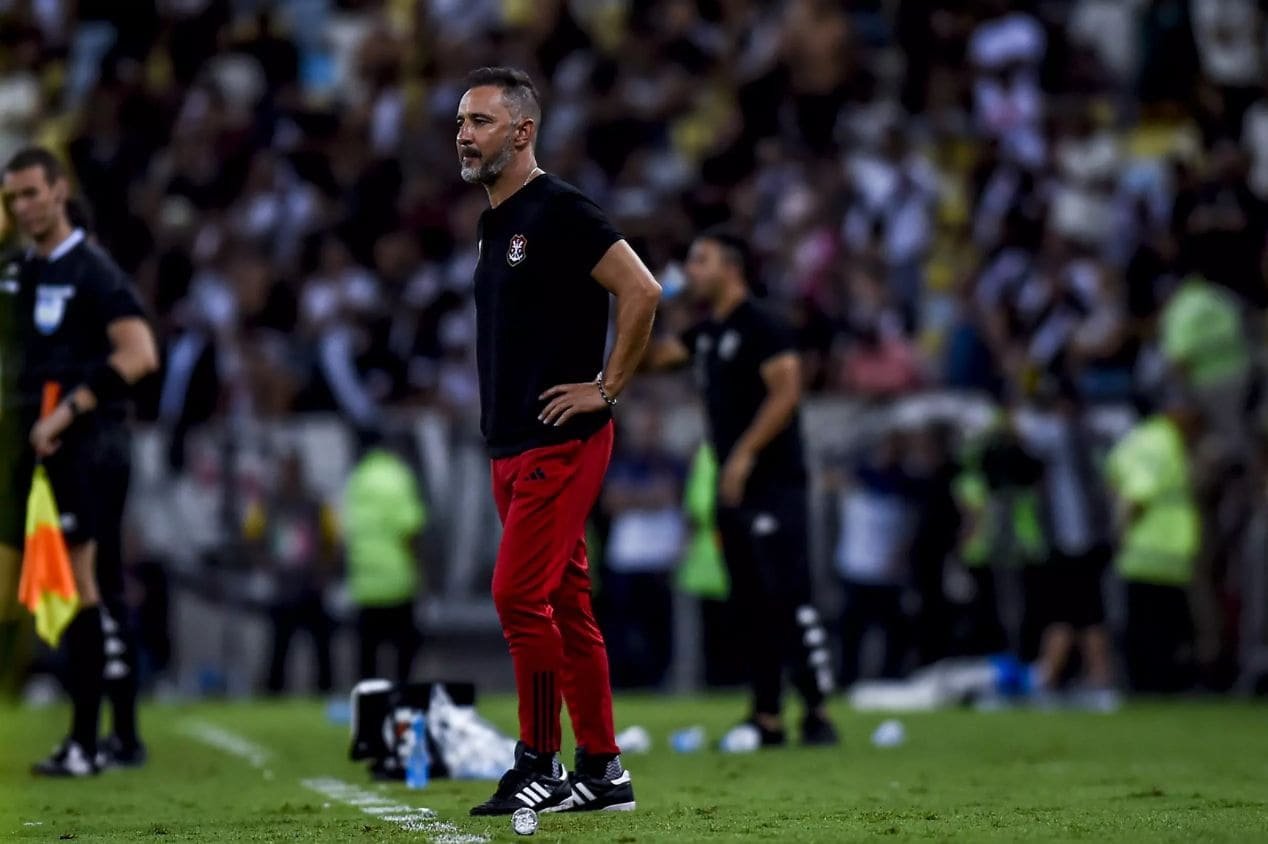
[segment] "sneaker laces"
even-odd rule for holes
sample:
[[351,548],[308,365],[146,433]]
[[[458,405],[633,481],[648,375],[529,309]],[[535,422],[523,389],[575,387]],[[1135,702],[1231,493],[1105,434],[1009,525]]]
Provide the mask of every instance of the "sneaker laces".
[[519,768],[511,768],[504,774],[500,780],[494,796],[498,799],[508,798],[514,795],[527,785],[534,776],[535,772]]

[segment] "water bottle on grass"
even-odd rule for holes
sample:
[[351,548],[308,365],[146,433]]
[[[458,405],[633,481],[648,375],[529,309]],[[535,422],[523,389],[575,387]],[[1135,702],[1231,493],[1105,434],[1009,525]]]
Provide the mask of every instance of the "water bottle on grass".
[[411,722],[412,744],[406,763],[406,785],[412,789],[423,789],[428,785],[430,761],[428,747],[427,730],[425,716],[421,713],[417,713]]

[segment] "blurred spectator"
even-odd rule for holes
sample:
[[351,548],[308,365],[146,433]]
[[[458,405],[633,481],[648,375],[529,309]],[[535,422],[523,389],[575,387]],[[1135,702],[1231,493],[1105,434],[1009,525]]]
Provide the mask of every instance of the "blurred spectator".
[[1031,582],[1026,591],[1036,604],[1027,608],[1033,628],[1040,636],[1038,665],[1041,685],[1049,689],[1061,688],[1074,651],[1079,653],[1086,683],[1093,690],[1109,690],[1113,684],[1111,641],[1107,630],[1102,581],[1112,557],[1110,512],[1102,478],[1097,468],[1092,437],[1084,421],[1084,410],[1073,384],[1050,380],[1045,385],[1045,406],[1018,417],[1018,430],[1028,452],[1043,461],[1043,515],[1049,547],[1048,558],[1026,570]]
[[955,485],[960,469],[953,452],[955,433],[944,424],[931,424],[922,427],[912,435],[907,462],[916,482],[915,519],[909,556],[912,573],[912,584],[919,600],[919,610],[913,622],[914,641],[919,665],[926,665],[950,655],[951,643],[947,634],[953,627],[952,609],[945,593],[947,565],[958,546],[962,525],[960,508],[955,496]]
[[1211,430],[1220,432],[1225,436],[1224,449],[1248,444],[1244,428],[1251,371],[1251,357],[1237,304],[1227,291],[1196,276],[1190,276],[1174,290],[1162,313],[1160,328],[1162,352],[1183,386],[1188,389]]
[[1237,137],[1245,110],[1264,79],[1262,10],[1254,0],[1191,0],[1194,39],[1197,45],[1201,69],[1206,79],[1220,88],[1224,99],[1223,108],[1228,136]]
[[1117,497],[1122,539],[1115,563],[1118,574],[1127,582],[1127,614],[1124,645],[1128,679],[1134,691],[1171,692],[1186,689],[1194,683],[1193,624],[1188,592],[1201,539],[1200,521],[1191,480],[1191,452],[1201,429],[1200,418],[1192,406],[1173,398],[1166,413],[1145,419],[1115,446],[1108,459],[1108,478]]
[[912,479],[904,470],[901,460],[902,443],[896,432],[886,434],[871,453],[854,467],[849,480],[839,493],[841,530],[836,547],[836,568],[842,582],[841,637],[842,655],[840,683],[847,688],[860,678],[866,634],[875,629],[881,641],[880,677],[900,678],[909,651],[908,622],[902,601],[910,578],[908,562],[913,536],[915,509],[915,491]]
[[1121,164],[1117,139],[1109,127],[1099,126],[1085,107],[1068,117],[1058,131],[1053,153],[1057,182],[1052,199],[1052,228],[1065,239],[1076,242],[1102,253],[1109,245],[1114,229],[1114,200]]
[[685,544],[684,520],[679,498],[684,476],[683,466],[663,451],[661,421],[653,410],[634,418],[624,428],[609,467],[601,504],[610,524],[603,561],[602,584],[604,612],[602,616],[605,638],[610,647],[614,687],[657,687],[664,681],[672,655],[672,595],[670,579]]
[[17,20],[9,19],[0,24],[0,160],[7,162],[17,151],[28,144],[41,110],[40,81],[37,74],[43,45],[40,31]]
[[828,0],[792,0],[784,6],[781,54],[788,76],[788,85],[797,134],[813,152],[821,154],[831,150],[838,115],[844,104],[853,97],[866,97],[870,83],[866,69],[857,61],[858,51],[854,46],[851,21],[839,4]]
[[276,488],[249,506],[244,520],[244,537],[260,565],[271,577],[273,641],[266,682],[267,691],[277,694],[287,690],[286,665],[292,640],[297,631],[304,630],[311,636],[314,650],[317,692],[327,693],[333,689],[331,640],[334,624],[325,607],[325,589],[332,580],[337,536],[334,513],[306,484],[302,459],[297,451],[290,451],[281,456]]
[[427,523],[427,509],[419,493],[412,469],[376,430],[361,433],[362,454],[349,477],[344,491],[346,560],[349,594],[358,611],[356,626],[359,641],[358,678],[363,679],[381,677],[379,655],[383,645],[390,645],[395,652],[394,677],[399,683],[410,680],[414,658],[423,641],[414,619],[414,608],[419,590],[419,571],[414,542]]
[[1039,68],[1046,51],[1046,36],[1040,22],[1026,11],[1012,8],[1008,0],[985,0],[983,18],[972,34],[969,44],[969,57],[976,72],[974,95],[976,118],[981,131],[987,136],[1000,141],[1006,159],[1033,166],[1040,163],[1047,153],[1041,130],[1044,108],[1044,97],[1039,84]]
[[840,354],[837,383],[852,393],[873,397],[893,396],[913,389],[920,384],[921,377],[917,353],[906,328],[900,309],[890,302],[882,278],[865,266],[858,266],[850,272],[844,317],[843,348]]
[[1198,75],[1198,59],[1190,13],[1191,0],[1152,0],[1142,9],[1141,34],[1140,42],[1143,55],[1137,79],[1137,91],[1142,102],[1150,106],[1162,103],[1179,104],[1192,94]]
[[966,654],[989,654],[1008,650],[1010,641],[1002,613],[996,573],[1009,569],[1023,569],[1044,559],[1047,549],[1039,511],[1039,487],[1043,465],[1023,447],[1017,435],[1011,411],[1005,411],[978,440],[969,442],[961,473],[956,482],[956,496],[965,520],[960,552],[972,582],[972,591],[958,647]]
[[382,308],[381,292],[377,280],[354,262],[348,246],[334,234],[321,236],[316,247],[315,269],[306,284],[300,303],[301,327],[314,340],[315,366],[318,377],[310,400],[317,409],[332,406],[340,410],[355,424],[362,427],[372,427],[378,422],[379,412],[378,401],[363,378],[358,365],[359,357],[369,343],[362,322]]
[[1268,306],[1268,286],[1264,278],[1264,259],[1268,241],[1268,209],[1251,191],[1246,181],[1245,163],[1237,147],[1226,140],[1212,149],[1209,175],[1192,194],[1178,196],[1173,218],[1183,238],[1180,259],[1182,266],[1234,291],[1249,305],[1261,310]]
[[857,154],[848,164],[848,178],[855,197],[844,221],[845,241],[856,254],[870,256],[882,261],[887,271],[887,285],[899,304],[906,324],[914,325],[924,286],[924,263],[933,238],[933,207],[938,197],[938,175],[930,161],[910,148],[902,127],[890,126],[885,133],[883,144],[875,155]]

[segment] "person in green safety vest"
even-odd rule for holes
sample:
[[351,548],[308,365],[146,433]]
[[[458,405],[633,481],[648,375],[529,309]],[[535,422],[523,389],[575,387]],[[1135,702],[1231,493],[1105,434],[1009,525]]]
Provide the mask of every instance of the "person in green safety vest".
[[1193,625],[1188,593],[1201,540],[1201,525],[1191,477],[1191,451],[1202,432],[1202,420],[1195,406],[1186,401],[1172,401],[1166,412],[1144,419],[1113,448],[1107,460],[1108,481],[1118,500],[1122,533],[1115,565],[1126,586],[1127,619],[1124,644],[1129,683],[1138,691],[1177,691],[1190,685],[1194,677],[1192,663]]
[[414,603],[420,587],[418,565],[412,544],[427,523],[428,510],[420,495],[413,470],[377,431],[362,433],[362,454],[346,483],[344,498],[344,530],[348,587],[353,603],[358,607],[359,679],[383,676],[378,671],[378,653],[385,643],[395,649],[395,680],[403,683],[409,679],[413,662],[422,640],[414,619]]
[[1028,566],[1044,559],[1047,552],[1047,541],[1040,513],[1040,486],[1043,464],[1021,446],[1006,413],[1001,413],[994,425],[966,448],[962,456],[963,469],[955,484],[956,498],[965,519],[959,554],[974,583],[974,597],[969,609],[969,625],[961,649],[969,653],[994,653],[1008,649],[1008,641],[1000,616],[995,578],[996,567]]
[[1206,420],[1209,433],[1219,433],[1227,439],[1227,446],[1241,453],[1247,448],[1247,403],[1252,371],[1252,357],[1242,320],[1242,310],[1233,293],[1197,275],[1191,275],[1182,282],[1170,297],[1161,315],[1159,326],[1161,349],[1168,363],[1177,373]]

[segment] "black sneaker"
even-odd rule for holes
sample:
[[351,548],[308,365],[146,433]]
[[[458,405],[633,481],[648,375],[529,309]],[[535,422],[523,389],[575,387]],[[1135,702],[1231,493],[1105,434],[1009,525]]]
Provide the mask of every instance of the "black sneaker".
[[572,796],[570,802],[562,811],[635,811],[636,803],[630,773],[622,766],[619,754],[609,760],[590,759],[580,747],[576,754],[576,763],[570,783]]
[[828,747],[840,744],[840,737],[835,727],[831,721],[816,715],[810,714],[803,719],[801,726],[801,738],[803,746],[814,747]]
[[139,768],[145,765],[148,760],[148,752],[146,746],[138,741],[127,745],[116,735],[112,735],[99,741],[96,762],[99,769],[104,770],[111,768]]
[[51,756],[33,765],[31,770],[33,775],[44,777],[71,778],[96,776],[100,771],[94,758],[77,742],[68,739],[55,749]]
[[526,748],[521,741],[516,750],[516,765],[503,775],[493,796],[484,803],[472,808],[469,813],[474,816],[509,815],[522,808],[529,808],[538,813],[558,812],[566,808],[572,798],[567,775],[560,762],[553,754],[547,759]]

